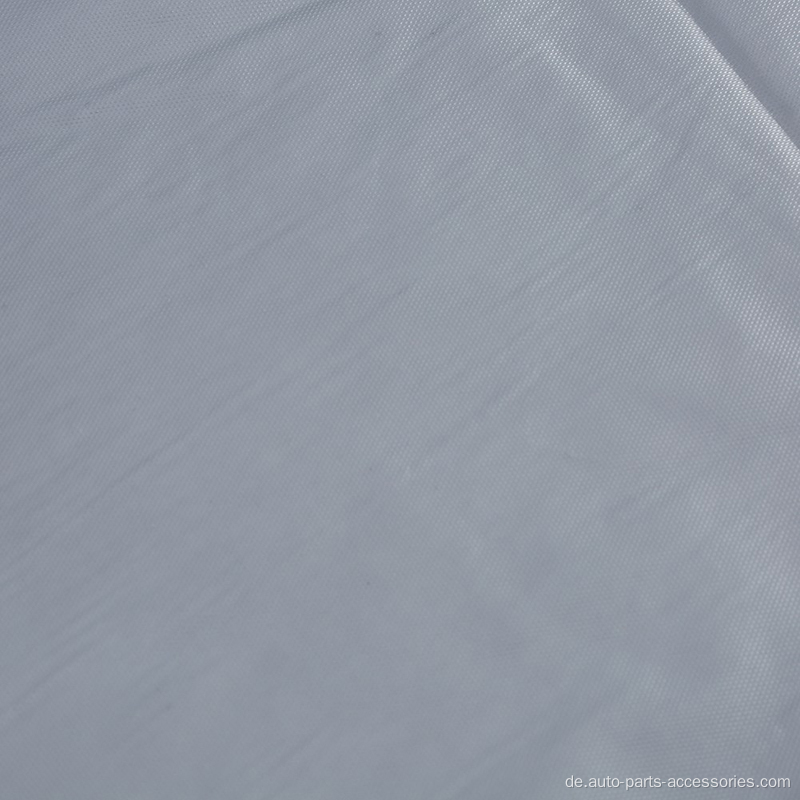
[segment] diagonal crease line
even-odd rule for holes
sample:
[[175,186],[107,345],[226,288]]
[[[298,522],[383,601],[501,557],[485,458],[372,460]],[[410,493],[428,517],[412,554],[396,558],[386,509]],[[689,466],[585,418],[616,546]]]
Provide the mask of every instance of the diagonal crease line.
[[[800,169],[800,131],[791,106],[780,99],[758,67],[704,0],[674,0],[675,6],[682,11],[696,31],[726,66],[749,101],[747,111],[757,114],[765,134],[777,148],[781,157],[789,160],[784,163],[792,178],[791,194],[794,208],[791,218],[796,228],[798,223],[797,204],[797,186]],[[798,342],[796,334],[779,310],[770,304],[755,284],[742,281],[724,261],[717,261],[714,271],[707,274],[709,289],[716,304],[732,317],[751,343],[767,355],[783,359],[797,352]],[[744,290],[746,297],[733,289],[736,285]]]
[[[784,99],[770,86],[768,81],[759,68],[736,40],[719,17],[707,5],[703,0],[673,0],[708,44],[737,78],[749,96],[766,115],[782,136],[784,140],[790,144],[794,158],[800,157],[800,133],[797,116]],[[734,67],[735,62],[739,68]]]
[[148,64],[89,88],[62,94],[34,105],[30,110],[35,113],[73,103],[81,103],[88,106],[139,81],[151,78],[167,80],[198,69],[208,69],[213,61],[222,59],[244,46],[280,29],[287,27],[310,17],[317,16],[338,6],[349,4],[353,0],[312,0],[302,5],[274,16],[196,50],[170,59]]

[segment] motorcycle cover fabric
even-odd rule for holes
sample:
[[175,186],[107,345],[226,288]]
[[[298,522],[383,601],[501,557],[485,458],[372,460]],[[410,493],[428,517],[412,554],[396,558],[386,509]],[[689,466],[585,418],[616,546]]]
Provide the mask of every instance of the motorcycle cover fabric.
[[561,798],[596,780],[597,796],[649,796],[655,780],[681,779],[682,797],[765,797],[760,781],[794,781],[775,797],[796,797],[800,746],[800,4],[797,0],[175,0],[4,0],[0,16],[0,795],[21,800],[360,800]]

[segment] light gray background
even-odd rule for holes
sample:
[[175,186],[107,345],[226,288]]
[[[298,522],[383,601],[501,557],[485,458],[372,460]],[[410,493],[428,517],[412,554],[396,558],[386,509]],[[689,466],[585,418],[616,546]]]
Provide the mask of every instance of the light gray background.
[[[789,777],[796,788],[766,794],[794,798],[800,783],[800,395],[800,3],[795,0],[557,0],[261,0],[0,0],[0,796],[16,800],[517,799],[574,796],[566,777]],[[765,790],[708,790],[681,796],[765,797]]]

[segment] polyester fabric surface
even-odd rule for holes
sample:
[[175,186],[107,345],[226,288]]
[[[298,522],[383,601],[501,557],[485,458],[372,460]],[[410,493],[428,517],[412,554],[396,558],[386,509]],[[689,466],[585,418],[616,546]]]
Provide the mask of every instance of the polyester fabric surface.
[[[800,1],[789,0],[0,0],[0,796],[12,800],[463,800],[660,795],[668,788],[624,788],[629,779],[689,780],[684,797],[798,797],[800,745]],[[692,780],[790,780],[792,789],[718,788]],[[622,788],[571,789],[596,777]]]

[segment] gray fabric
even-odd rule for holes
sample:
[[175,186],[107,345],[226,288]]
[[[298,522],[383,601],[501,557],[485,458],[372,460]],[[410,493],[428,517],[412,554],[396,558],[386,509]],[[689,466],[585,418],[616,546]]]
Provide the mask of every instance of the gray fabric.
[[[645,796],[655,789],[624,790],[628,778],[792,779],[776,796],[797,797],[800,744],[800,491],[800,405],[800,4],[795,0],[514,1],[510,0],[188,0],[120,2],[3,0],[0,17],[0,796],[17,799],[133,800],[554,798],[576,794],[566,779],[610,776],[624,785],[596,796]],[[682,788],[681,796],[765,797],[763,789]]]

